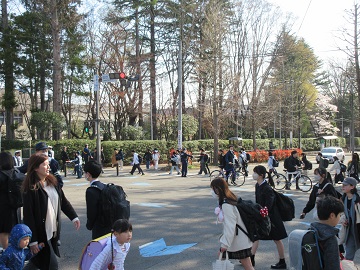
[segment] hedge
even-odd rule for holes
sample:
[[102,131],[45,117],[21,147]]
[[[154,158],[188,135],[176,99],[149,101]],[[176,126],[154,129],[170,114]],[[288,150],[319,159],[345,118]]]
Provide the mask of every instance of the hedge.
[[[139,154],[143,155],[147,149],[153,150],[155,147],[161,152],[161,160],[167,162],[169,149],[173,148],[177,148],[177,141],[140,140],[138,141],[105,141],[101,143],[105,154],[106,163],[110,163],[114,148],[123,149],[126,159],[125,164],[129,163],[132,157],[131,152],[134,148]],[[80,139],[66,139],[59,141],[44,141],[49,145],[53,146],[55,153],[55,159],[60,160],[61,149],[65,144],[69,155],[72,159],[74,151],[82,151],[85,144],[89,145],[90,150],[93,150],[96,146],[96,140]],[[184,141],[182,146],[193,152],[198,152],[201,147],[211,153],[213,150],[214,140],[210,140],[204,140]],[[26,141],[2,140],[2,146],[4,150],[22,149],[33,147],[39,141]],[[319,141],[311,138],[305,138],[301,140],[303,151],[318,151],[320,147]],[[272,142],[275,149],[278,149],[280,145],[280,139],[259,139],[256,141],[258,150],[269,150],[269,143]],[[242,146],[248,151],[253,151],[252,147],[253,143],[251,139],[244,139],[242,142]],[[333,145],[344,147],[346,146],[346,142],[345,138],[339,138],[333,141]],[[228,149],[229,144],[229,140],[219,140],[219,149]],[[285,145],[285,139],[282,139],[282,145],[284,149],[290,148],[289,141],[287,139],[287,145]],[[293,139],[293,144],[292,148],[299,148],[298,143],[298,139]],[[356,145],[360,145],[360,138],[355,138]],[[235,146],[235,150],[238,150],[239,146]]]

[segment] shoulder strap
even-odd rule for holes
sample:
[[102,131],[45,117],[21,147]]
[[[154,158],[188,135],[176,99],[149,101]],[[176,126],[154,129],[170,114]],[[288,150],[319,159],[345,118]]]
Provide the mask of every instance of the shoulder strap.
[[324,189],[331,183],[326,183],[322,189]]
[[312,226],[309,228],[314,232],[315,240],[316,244],[318,247],[317,251],[320,265],[320,268],[323,269],[323,263],[321,253],[322,248],[323,250],[322,244],[321,246],[318,240],[318,233],[316,229]]
[[237,236],[238,234],[238,229],[239,229],[249,238],[251,237],[249,235],[240,225],[236,224],[236,229],[237,227],[236,234]]

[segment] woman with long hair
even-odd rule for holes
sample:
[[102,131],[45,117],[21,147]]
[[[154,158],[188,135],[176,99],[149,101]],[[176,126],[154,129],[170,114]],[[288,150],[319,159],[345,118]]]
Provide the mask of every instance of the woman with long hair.
[[[47,156],[35,154],[31,156],[28,162],[27,174],[22,186],[23,190],[23,195],[24,205],[23,209],[24,219],[24,224],[30,227],[32,234],[31,242],[29,245],[32,253],[37,255],[32,258],[24,269],[38,269],[45,270],[49,269],[54,270],[58,270],[58,263],[56,257],[60,255],[57,243],[60,235],[60,231],[61,210],[73,222],[77,231],[80,227],[80,222],[76,213],[72,206],[65,196],[63,190],[58,187],[56,178],[50,172],[49,160]],[[45,243],[45,245],[39,253],[38,243]]]
[[[256,182],[255,189],[256,203],[260,204],[263,207],[267,207],[269,212],[269,216],[271,221],[271,230],[268,237],[259,239],[262,240],[273,240],[276,244],[279,256],[279,262],[275,264],[271,265],[271,269],[286,269],[285,255],[284,246],[282,240],[283,239],[287,238],[287,235],[285,227],[281,218],[279,210],[275,202],[275,194],[271,186],[275,186],[273,180],[269,172],[267,172],[265,166],[259,165],[254,168],[253,173],[253,178]],[[257,250],[259,244],[259,240],[254,243],[252,249],[252,262],[255,266],[255,254]]]
[[212,196],[218,201],[219,205],[216,209],[218,216],[218,220],[223,223],[223,232],[220,240],[221,246],[219,251],[223,253],[223,257],[227,256],[224,252],[228,252],[230,259],[239,259],[245,270],[252,270],[254,269],[251,263],[251,251],[252,243],[246,234],[240,230],[237,230],[236,224],[247,230],[236,206],[237,202],[237,197],[230,190],[226,181],[222,178],[215,178],[210,184]]
[[8,152],[1,152],[0,155],[0,244],[3,249],[6,249],[8,246],[8,241],[11,230],[14,226],[20,222],[19,217],[17,213],[19,208],[14,208],[9,202],[9,194],[8,181],[11,181],[14,175],[14,166],[13,159],[12,155]]

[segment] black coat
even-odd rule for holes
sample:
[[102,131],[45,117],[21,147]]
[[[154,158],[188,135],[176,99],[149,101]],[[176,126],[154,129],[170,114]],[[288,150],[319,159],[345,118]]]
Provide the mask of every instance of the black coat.
[[[304,209],[303,208],[303,213],[309,213],[315,206],[317,197],[321,195],[322,196],[332,196],[336,198],[337,198],[337,193],[333,185],[326,179],[320,184],[320,183],[315,184],[309,196],[309,199]],[[323,190],[321,194],[318,194],[319,189],[321,189]],[[326,185],[327,183],[328,183],[330,184]],[[324,188],[325,185],[327,186]]]
[[2,171],[0,174],[0,233],[10,233],[12,227],[19,223],[19,221],[17,215],[17,209],[12,209],[14,208],[9,207],[8,198],[8,178],[13,175],[13,170],[9,170],[7,171]]
[[[34,257],[31,260],[35,265],[41,269],[48,269],[50,257],[50,249],[47,243],[47,238],[45,224],[48,206],[48,196],[46,191],[41,187],[36,190],[30,190],[24,193],[23,198],[24,204],[23,208],[24,222],[30,228],[32,232],[31,242],[45,243],[45,247]],[[59,197],[59,210],[57,214],[57,235],[51,239],[51,245],[56,255],[60,257],[60,255],[57,243],[60,234],[61,226],[60,222],[61,220],[61,210],[71,221],[77,217],[78,217],[70,202],[66,198],[61,188],[55,187]]]
[[274,192],[268,183],[265,182],[260,185],[256,183],[255,189],[256,203],[257,203],[264,207],[266,206],[269,211],[269,215],[271,222],[271,230],[269,236],[260,240],[279,240],[283,239],[287,237],[287,233],[278,208],[276,205],[276,198]]
[[[103,224],[101,220],[101,215],[99,202],[100,200],[101,191],[106,185],[99,181],[95,181],[91,186],[87,188],[86,193],[86,201],[87,219],[86,228],[92,231],[92,239],[95,239],[106,234],[111,232],[112,224]],[[95,185],[96,187],[92,187]]]

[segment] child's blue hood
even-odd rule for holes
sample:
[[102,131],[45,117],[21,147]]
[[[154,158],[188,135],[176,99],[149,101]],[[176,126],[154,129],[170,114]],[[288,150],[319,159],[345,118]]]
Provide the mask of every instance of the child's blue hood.
[[19,248],[19,243],[21,239],[27,236],[32,237],[32,232],[28,226],[24,224],[16,224],[11,231],[9,239],[9,243],[14,247]]

